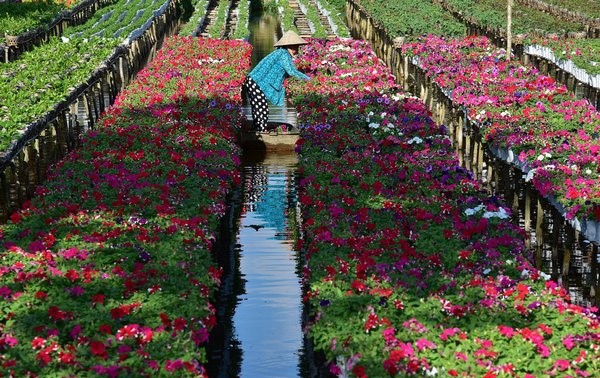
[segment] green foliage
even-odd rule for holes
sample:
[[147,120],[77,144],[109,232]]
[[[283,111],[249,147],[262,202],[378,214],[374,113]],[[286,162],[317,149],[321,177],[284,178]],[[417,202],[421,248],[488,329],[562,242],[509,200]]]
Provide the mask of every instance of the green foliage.
[[[564,34],[568,32],[579,32],[584,30],[584,25],[577,23],[566,21],[542,11],[521,5],[517,2],[514,2],[512,13],[512,34],[552,33]],[[507,19],[507,0],[445,0],[450,6],[450,8],[461,12],[461,17],[474,22],[483,28],[487,28],[505,31]]]
[[60,12],[65,9],[64,5],[51,2],[36,2],[24,3],[0,2],[0,42],[3,42],[4,34],[15,36],[47,26],[49,23],[61,16]]
[[574,12],[579,13],[589,18],[596,19],[600,18],[600,2],[596,0],[544,0],[543,2],[547,4],[552,5]]
[[122,0],[112,5],[104,8],[95,13],[93,17],[84,24],[69,29],[65,35],[87,38],[94,36],[123,39],[127,38],[130,33],[145,24],[154,14],[157,11],[166,4],[170,0],[132,0],[128,1]]
[[196,0],[193,4],[193,12],[187,21],[180,29],[178,34],[182,36],[187,36],[191,35],[195,32],[203,18],[206,14],[207,7],[209,2],[208,0]]
[[117,43],[113,40],[95,38],[88,40],[74,40],[64,43],[60,38],[54,37],[47,43],[40,46],[32,51],[24,53],[19,60],[0,65],[0,75],[3,79],[0,83],[0,117],[0,150],[5,150],[11,142],[19,136],[19,132],[45,114],[53,110],[58,103],[65,100],[74,89],[88,80],[92,72],[96,69],[113,53]]
[[427,34],[431,34],[460,37],[466,35],[466,28],[439,5],[431,3],[429,0],[416,2],[411,0],[379,1],[380,0],[361,0],[360,3],[369,13],[374,19],[381,23],[392,37],[401,36],[409,37]]

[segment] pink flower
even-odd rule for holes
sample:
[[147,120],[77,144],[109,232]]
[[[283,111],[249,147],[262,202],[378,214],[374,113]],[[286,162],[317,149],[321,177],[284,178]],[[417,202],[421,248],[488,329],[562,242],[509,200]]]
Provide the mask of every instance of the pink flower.
[[568,360],[561,359],[557,359],[554,364],[554,366],[557,370],[562,371],[569,369],[570,365],[570,361]]
[[175,360],[167,360],[165,363],[165,369],[170,372],[174,372],[174,371],[182,369],[184,366],[183,362],[179,359]]
[[439,337],[443,340],[446,341],[451,337],[459,333],[460,331],[460,329],[455,327],[453,328],[448,328],[443,330]]
[[417,347],[419,351],[421,351],[425,349],[434,349],[436,348],[436,344],[426,339],[422,338],[417,340],[416,340],[415,344]]
[[466,362],[467,360],[468,362],[468,357],[465,353],[459,352],[455,352],[455,358]]
[[569,335],[564,338],[563,337],[562,343],[565,347],[568,350],[572,350],[575,345],[575,343],[572,335]]

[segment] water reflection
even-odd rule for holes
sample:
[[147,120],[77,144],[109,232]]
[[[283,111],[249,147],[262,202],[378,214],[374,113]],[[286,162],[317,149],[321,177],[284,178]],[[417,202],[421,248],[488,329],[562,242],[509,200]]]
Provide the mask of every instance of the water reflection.
[[250,34],[249,37],[249,43],[252,44],[253,48],[251,59],[252,68],[264,57],[274,50],[274,43],[281,37],[282,33],[278,17],[279,16],[266,13],[256,16],[250,18],[248,26]]
[[[297,198],[295,186],[296,176],[296,155],[288,153],[269,153],[263,160],[245,156],[243,187],[232,205],[234,210],[229,226],[232,237],[229,243],[231,261],[225,263],[225,272],[220,301],[218,306],[220,335],[212,334],[211,338],[221,338],[221,346],[211,346],[209,377],[307,377],[302,326],[302,291],[299,277],[297,273],[298,255],[294,248],[293,238],[295,213]],[[220,255],[228,253],[219,250]]]

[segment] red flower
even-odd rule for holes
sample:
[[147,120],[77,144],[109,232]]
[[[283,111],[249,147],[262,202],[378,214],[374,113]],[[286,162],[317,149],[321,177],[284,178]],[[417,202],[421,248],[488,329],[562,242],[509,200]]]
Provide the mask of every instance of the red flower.
[[101,333],[108,334],[112,334],[112,330],[110,326],[105,324],[103,324],[98,327],[98,331]]
[[176,318],[174,322],[174,328],[176,331],[180,331],[184,329],[187,325],[187,321],[183,318],[179,317],[180,318]]
[[94,305],[99,304],[104,304],[105,299],[105,295],[103,294],[97,294],[92,297],[92,301]]
[[79,277],[79,273],[73,269],[69,269],[65,275],[65,277],[72,281],[74,281],[78,279]]
[[34,337],[34,338],[31,343],[32,348],[35,349],[41,348],[44,347],[46,341],[44,338],[38,337]]
[[105,347],[103,343],[99,341],[92,341],[90,344],[90,349],[92,354],[97,356],[103,359],[107,359],[108,357]]
[[48,296],[48,294],[44,291],[37,291],[35,295],[35,298],[38,299],[43,300],[47,298]]
[[70,353],[64,352],[60,351],[62,352],[59,352],[59,361],[64,364],[73,364],[76,362],[75,359],[75,355]]
[[358,378],[367,378],[368,376],[366,375],[364,366],[358,365],[357,365],[352,369],[352,373]]
[[364,292],[367,288],[367,287],[362,281],[358,280],[354,280],[351,285],[351,288],[357,292]]
[[22,221],[22,217],[20,213],[18,212],[14,212],[16,213],[11,214],[10,219],[13,223],[17,224],[21,222]]
[[165,313],[160,313],[159,315],[161,319],[162,324],[165,326],[171,326],[171,322],[168,315]]
[[48,314],[49,316],[52,320],[57,321],[67,319],[71,317],[71,313],[61,310],[56,306],[51,306],[48,310]]

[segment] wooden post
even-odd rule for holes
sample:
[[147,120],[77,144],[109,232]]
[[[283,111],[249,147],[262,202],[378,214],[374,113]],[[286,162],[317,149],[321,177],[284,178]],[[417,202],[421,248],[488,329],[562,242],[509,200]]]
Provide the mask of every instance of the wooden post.
[[507,58],[506,56],[507,61],[511,61],[512,41],[512,12],[513,0],[508,0],[507,5],[507,26],[506,30],[507,36],[507,45],[506,50]]
[[536,245],[535,254],[536,268],[542,269],[543,254],[544,240],[544,229],[543,227],[544,211],[541,203],[539,197],[536,196],[536,220],[535,231]]

